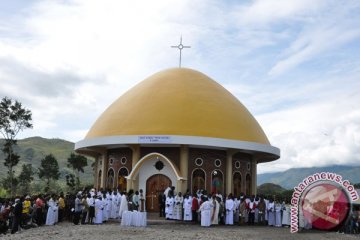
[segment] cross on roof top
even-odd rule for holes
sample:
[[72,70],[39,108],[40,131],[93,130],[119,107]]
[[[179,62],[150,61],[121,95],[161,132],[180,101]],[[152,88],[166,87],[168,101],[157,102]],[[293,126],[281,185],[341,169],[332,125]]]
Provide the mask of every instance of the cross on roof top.
[[182,35],[180,38],[180,44],[176,46],[170,46],[173,48],[177,48],[181,51],[178,52],[180,52],[179,57],[180,55],[179,60],[179,68],[181,68],[182,51],[182,49],[187,48],[191,48],[191,46],[184,46],[182,43]]

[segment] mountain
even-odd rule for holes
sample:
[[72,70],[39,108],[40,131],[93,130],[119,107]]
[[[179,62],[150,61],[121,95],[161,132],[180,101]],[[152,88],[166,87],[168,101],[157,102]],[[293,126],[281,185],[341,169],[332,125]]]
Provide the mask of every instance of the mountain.
[[286,190],[279,185],[271,183],[264,183],[257,187],[257,194],[266,195],[273,195],[280,194]]
[[292,168],[282,172],[266,173],[262,174],[258,174],[257,179],[257,184],[261,185],[265,183],[271,183],[279,185],[286,189],[291,189],[295,187],[301,181],[306,177],[315,173],[326,172],[332,172],[336,173],[340,175],[345,179],[349,180],[353,184],[360,183],[360,166],[349,166],[336,165],[332,166],[323,167],[303,168]]
[[[40,137],[29,137],[31,138],[22,139],[17,141],[17,145],[14,149],[15,152],[20,155],[20,161],[15,168],[16,175],[21,171],[21,166],[24,164],[32,164],[33,169],[38,170],[39,166],[40,168],[41,161],[45,156],[49,154],[53,154],[57,160],[59,164],[59,169],[61,174],[60,178],[64,180],[67,173],[73,173],[72,169],[67,167],[67,159],[74,150],[74,143],[65,140],[59,139],[48,139]],[[93,183],[93,171],[91,166],[94,161],[92,158],[88,158],[88,166],[84,168],[84,173],[80,173],[81,182],[88,183]],[[0,151],[0,176],[6,176],[7,170],[3,163],[5,157],[2,151]],[[0,139],[0,147],[2,148],[4,141],[3,139]]]

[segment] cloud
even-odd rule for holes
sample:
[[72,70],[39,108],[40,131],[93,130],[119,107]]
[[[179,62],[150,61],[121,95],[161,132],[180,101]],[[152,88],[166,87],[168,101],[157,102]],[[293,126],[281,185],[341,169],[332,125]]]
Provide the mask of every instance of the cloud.
[[260,172],[265,172],[285,170],[294,167],[307,167],[324,166],[338,164],[360,165],[360,110],[360,92],[355,92],[355,94],[345,94],[340,91],[332,97],[311,102],[311,104],[300,105],[289,109],[275,112],[258,116],[263,127],[270,137],[271,143],[281,149],[281,160],[272,163],[262,164],[258,167]]
[[55,98],[61,95],[66,95],[71,97],[76,89],[79,85],[87,80],[87,79],[83,77],[77,76],[72,72],[63,71],[59,70],[53,73],[44,72],[39,69],[35,69],[20,63],[12,59],[8,59],[0,58],[0,63],[1,67],[0,71],[1,77],[1,83],[4,88],[13,86],[17,86],[22,93],[26,95],[29,93],[33,95],[51,98]]
[[[360,53],[358,24],[360,3],[355,0],[343,4],[337,1],[316,0],[290,1],[283,0],[251,1],[246,2],[205,0],[195,1],[118,1],[114,0],[98,1],[89,0],[61,1],[40,0],[17,7],[0,8],[0,95],[18,99],[33,111],[34,129],[23,132],[20,137],[36,135],[62,138],[74,141],[80,140],[102,112],[118,97],[143,79],[160,70],[178,65],[178,51],[169,47],[177,44],[182,33],[184,44],[192,46],[183,53],[183,66],[193,68],[203,72],[223,85],[244,103],[259,121],[273,144],[282,150],[281,160],[259,166],[259,171],[272,171],[292,167],[341,162],[352,163],[358,158],[358,97],[360,65],[358,58]],[[4,14],[1,9],[11,9]]]

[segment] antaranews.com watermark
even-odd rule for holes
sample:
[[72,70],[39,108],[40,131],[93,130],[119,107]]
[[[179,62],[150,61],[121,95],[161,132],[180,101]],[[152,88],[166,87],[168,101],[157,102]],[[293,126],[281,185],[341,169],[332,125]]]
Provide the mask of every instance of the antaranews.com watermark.
[[[318,219],[329,222],[330,227],[332,227],[341,224],[342,218],[345,218],[347,213],[340,216],[336,211],[336,206],[334,209],[334,202],[336,202],[336,197],[344,202],[345,197],[350,202],[358,200],[359,196],[353,185],[352,186],[348,180],[343,180],[342,176],[338,174],[329,172],[323,172],[319,173],[316,173],[305,178],[294,189],[291,201],[291,226],[290,230],[292,234],[299,231],[299,209],[301,204],[304,204],[303,197],[304,192],[311,187],[318,184],[327,182],[334,185],[326,190],[326,184],[323,186],[319,186],[315,193],[309,194],[310,198],[305,199],[306,203],[302,208],[313,214]],[[342,190],[346,192],[346,197],[343,195]],[[318,205],[319,210],[313,207]]]

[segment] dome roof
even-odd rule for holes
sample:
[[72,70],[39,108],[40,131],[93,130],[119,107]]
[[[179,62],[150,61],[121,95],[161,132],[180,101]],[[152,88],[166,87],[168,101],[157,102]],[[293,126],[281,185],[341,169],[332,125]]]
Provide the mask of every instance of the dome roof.
[[207,137],[252,142],[269,145],[269,141],[259,124],[246,108],[232,94],[219,84],[207,76],[195,70],[183,68],[173,68],[156,73],[138,84],[120,97],[106,109],[91,128],[84,139],[89,139],[103,137],[129,135],[170,135]]

